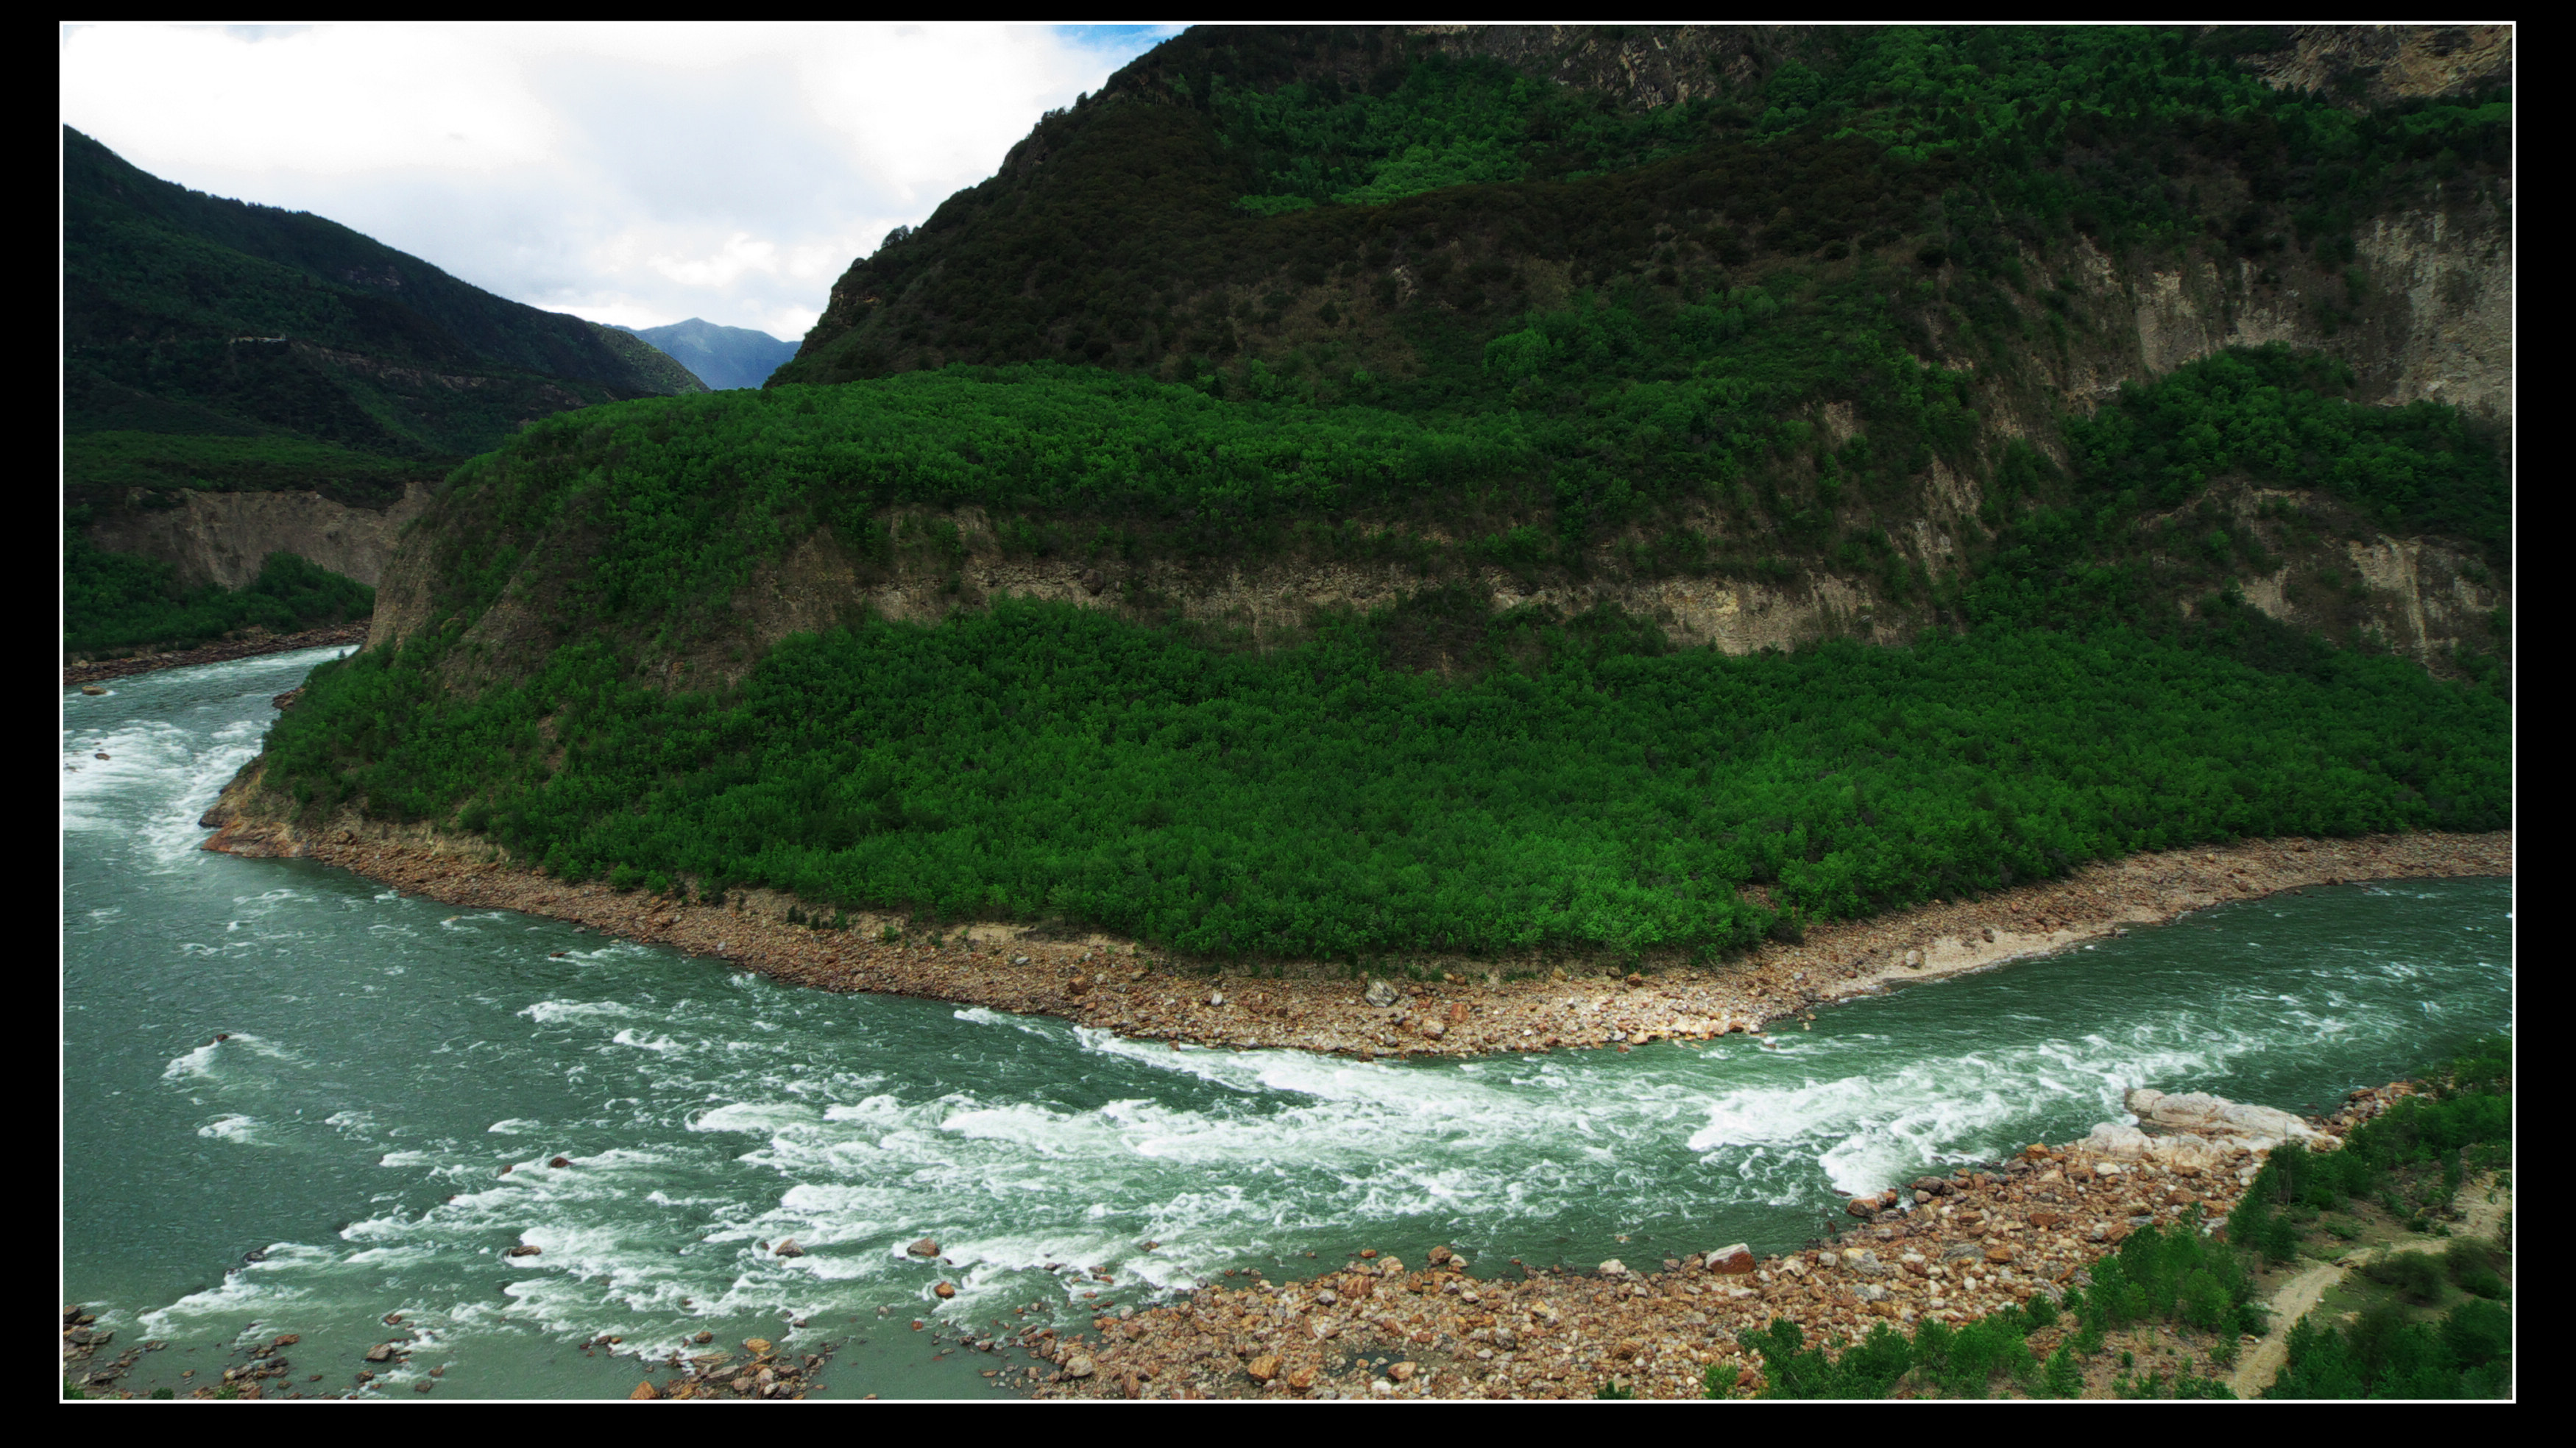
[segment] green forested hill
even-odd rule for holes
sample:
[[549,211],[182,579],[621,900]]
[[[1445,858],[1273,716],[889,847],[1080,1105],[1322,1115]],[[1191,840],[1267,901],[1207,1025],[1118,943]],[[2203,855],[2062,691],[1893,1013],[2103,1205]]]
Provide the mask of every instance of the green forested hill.
[[[1827,917],[1985,889],[2125,851],[2254,834],[2498,826],[2510,818],[2508,615],[2486,602],[2442,658],[2389,656],[2364,570],[2382,556],[2452,560],[2458,599],[2499,597],[2512,560],[2510,471],[2497,418],[2442,402],[2388,360],[2476,299],[2475,256],[2429,292],[2374,266],[2393,226],[2487,235],[2508,212],[2511,109],[2493,66],[2416,97],[2268,84],[2307,61],[2284,31],[1190,31],[1036,129],[997,174],[850,268],[799,355],[756,392],[633,401],[548,419],[454,473],[380,613],[385,644],[318,674],[272,737],[261,808],[318,822],[348,815],[466,829],[562,875],[660,891],[784,887],[816,906],[1080,920],[1207,952],[1336,957],[1417,948],[1729,949]],[[1801,650],[1679,650],[1655,611],[1667,582],[1740,599],[1842,590]],[[2149,301],[2191,283],[2211,308],[2190,348],[2149,350]],[[1300,625],[1266,634],[1181,598],[1268,589]],[[2223,346],[2239,308],[2296,341]],[[1370,610],[1328,603],[1375,580],[1394,596]]]
[[85,135],[64,128],[64,314],[68,429],[220,434],[285,433],[396,455],[455,457],[485,450],[529,418],[596,401],[703,390],[684,368],[626,333],[501,299],[325,218],[202,195],[140,172]]
[[[143,173],[82,133],[64,128],[64,485],[69,525],[77,531],[101,510],[168,503],[187,490],[313,490],[358,506],[379,506],[540,417],[601,402],[707,390],[683,366],[632,334],[504,300],[325,218],[203,195]],[[165,563],[106,554],[66,535],[66,648],[194,644],[243,616],[274,626],[292,607],[269,600],[255,608],[219,589],[184,595]],[[342,578],[340,594],[365,592]]]

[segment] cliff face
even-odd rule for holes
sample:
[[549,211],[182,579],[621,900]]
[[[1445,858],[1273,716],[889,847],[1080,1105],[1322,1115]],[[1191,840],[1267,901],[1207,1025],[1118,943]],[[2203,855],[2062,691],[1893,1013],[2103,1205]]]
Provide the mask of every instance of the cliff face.
[[350,506],[310,492],[185,492],[175,507],[117,509],[90,528],[90,540],[107,551],[142,555],[174,564],[181,585],[192,588],[209,583],[237,589],[255,580],[268,553],[285,551],[370,586],[379,584],[402,529],[426,509],[430,496],[427,485],[414,483],[402,499],[379,510]]

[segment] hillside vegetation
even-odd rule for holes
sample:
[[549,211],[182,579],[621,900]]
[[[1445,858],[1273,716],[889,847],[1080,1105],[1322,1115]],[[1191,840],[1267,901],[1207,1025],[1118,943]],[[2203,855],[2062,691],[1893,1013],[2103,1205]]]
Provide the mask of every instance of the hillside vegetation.
[[[2389,407],[2370,358],[2274,343],[2070,395],[2055,369],[2103,342],[2102,248],[2215,250],[2255,268],[2341,266],[2355,227],[2391,205],[2495,209],[2509,114],[2500,96],[2370,107],[2269,89],[2219,37],[2142,32],[1667,33],[1708,83],[1674,104],[1634,105],[1452,35],[1221,31],[1167,43],[1033,135],[996,176],[854,267],[800,356],[759,392],[624,402],[544,420],[452,474],[393,574],[375,648],[323,671],[271,737],[260,809],[463,829],[550,871],[658,891],[790,890],[813,906],[1074,920],[1252,961],[1422,948],[1711,952],[1936,895],[1970,894],[2122,852],[2258,834],[2500,828],[2511,812],[2505,614],[2434,674],[2375,648],[2357,606],[2329,640],[2247,601],[2255,584],[2331,613],[2358,538],[2441,538],[2487,581],[2510,563],[2510,474],[2492,421],[2430,399]],[[1501,580],[1792,579],[1831,572],[1906,626],[1786,653],[1679,652],[1652,618],[1496,601]],[[1219,578],[1290,560],[1370,562],[1410,580],[1388,607],[1315,611],[1284,637],[1184,620],[1145,565]],[[1081,572],[1092,601],[987,600],[968,574],[1014,558]],[[936,623],[877,617],[870,581],[930,576],[956,611]],[[844,571],[797,574],[809,632],[762,633],[760,603],[815,557]]]
[[[545,415],[602,402],[706,390],[685,368],[634,335],[502,299],[325,218],[203,195],[143,173],[86,135],[64,128],[64,500],[72,529],[111,509],[171,506],[183,490],[313,491],[351,505],[378,508]],[[326,588],[182,592],[165,563],[104,553],[68,532],[64,541],[66,651],[187,645],[251,623],[283,629],[340,621],[366,589],[344,578]]]

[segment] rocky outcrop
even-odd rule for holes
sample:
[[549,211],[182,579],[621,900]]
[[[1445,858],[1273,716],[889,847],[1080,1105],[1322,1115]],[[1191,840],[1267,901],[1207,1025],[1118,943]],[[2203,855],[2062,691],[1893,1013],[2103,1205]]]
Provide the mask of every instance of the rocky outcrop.
[[2512,29],[2504,24],[2463,26],[2303,25],[2290,28],[2289,43],[2277,50],[2244,56],[2238,62],[2273,86],[2346,97],[2354,106],[2383,106],[2397,101],[2455,96],[2512,80]]
[[173,564],[183,587],[212,583],[235,589],[254,580],[269,553],[284,551],[373,587],[380,581],[402,529],[427,508],[431,495],[426,483],[414,483],[402,499],[380,510],[351,506],[311,492],[185,492],[171,508],[128,507],[108,514],[89,528],[91,540],[107,551],[145,555]]
[[2312,1150],[2333,1150],[2341,1140],[2292,1113],[2197,1092],[2172,1094],[2144,1087],[2127,1091],[2123,1103],[2139,1124],[2102,1123],[2073,1148],[2097,1161],[2151,1163],[2167,1168],[2209,1170],[2267,1152],[2286,1141],[2299,1141]]

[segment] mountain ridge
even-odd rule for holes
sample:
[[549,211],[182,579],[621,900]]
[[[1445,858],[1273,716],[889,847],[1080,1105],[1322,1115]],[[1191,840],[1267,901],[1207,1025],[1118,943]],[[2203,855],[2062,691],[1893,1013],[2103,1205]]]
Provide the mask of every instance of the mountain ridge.
[[710,389],[721,390],[762,386],[773,371],[795,355],[798,345],[753,329],[723,326],[696,317],[677,323],[651,328],[618,328],[642,339],[677,360]]

